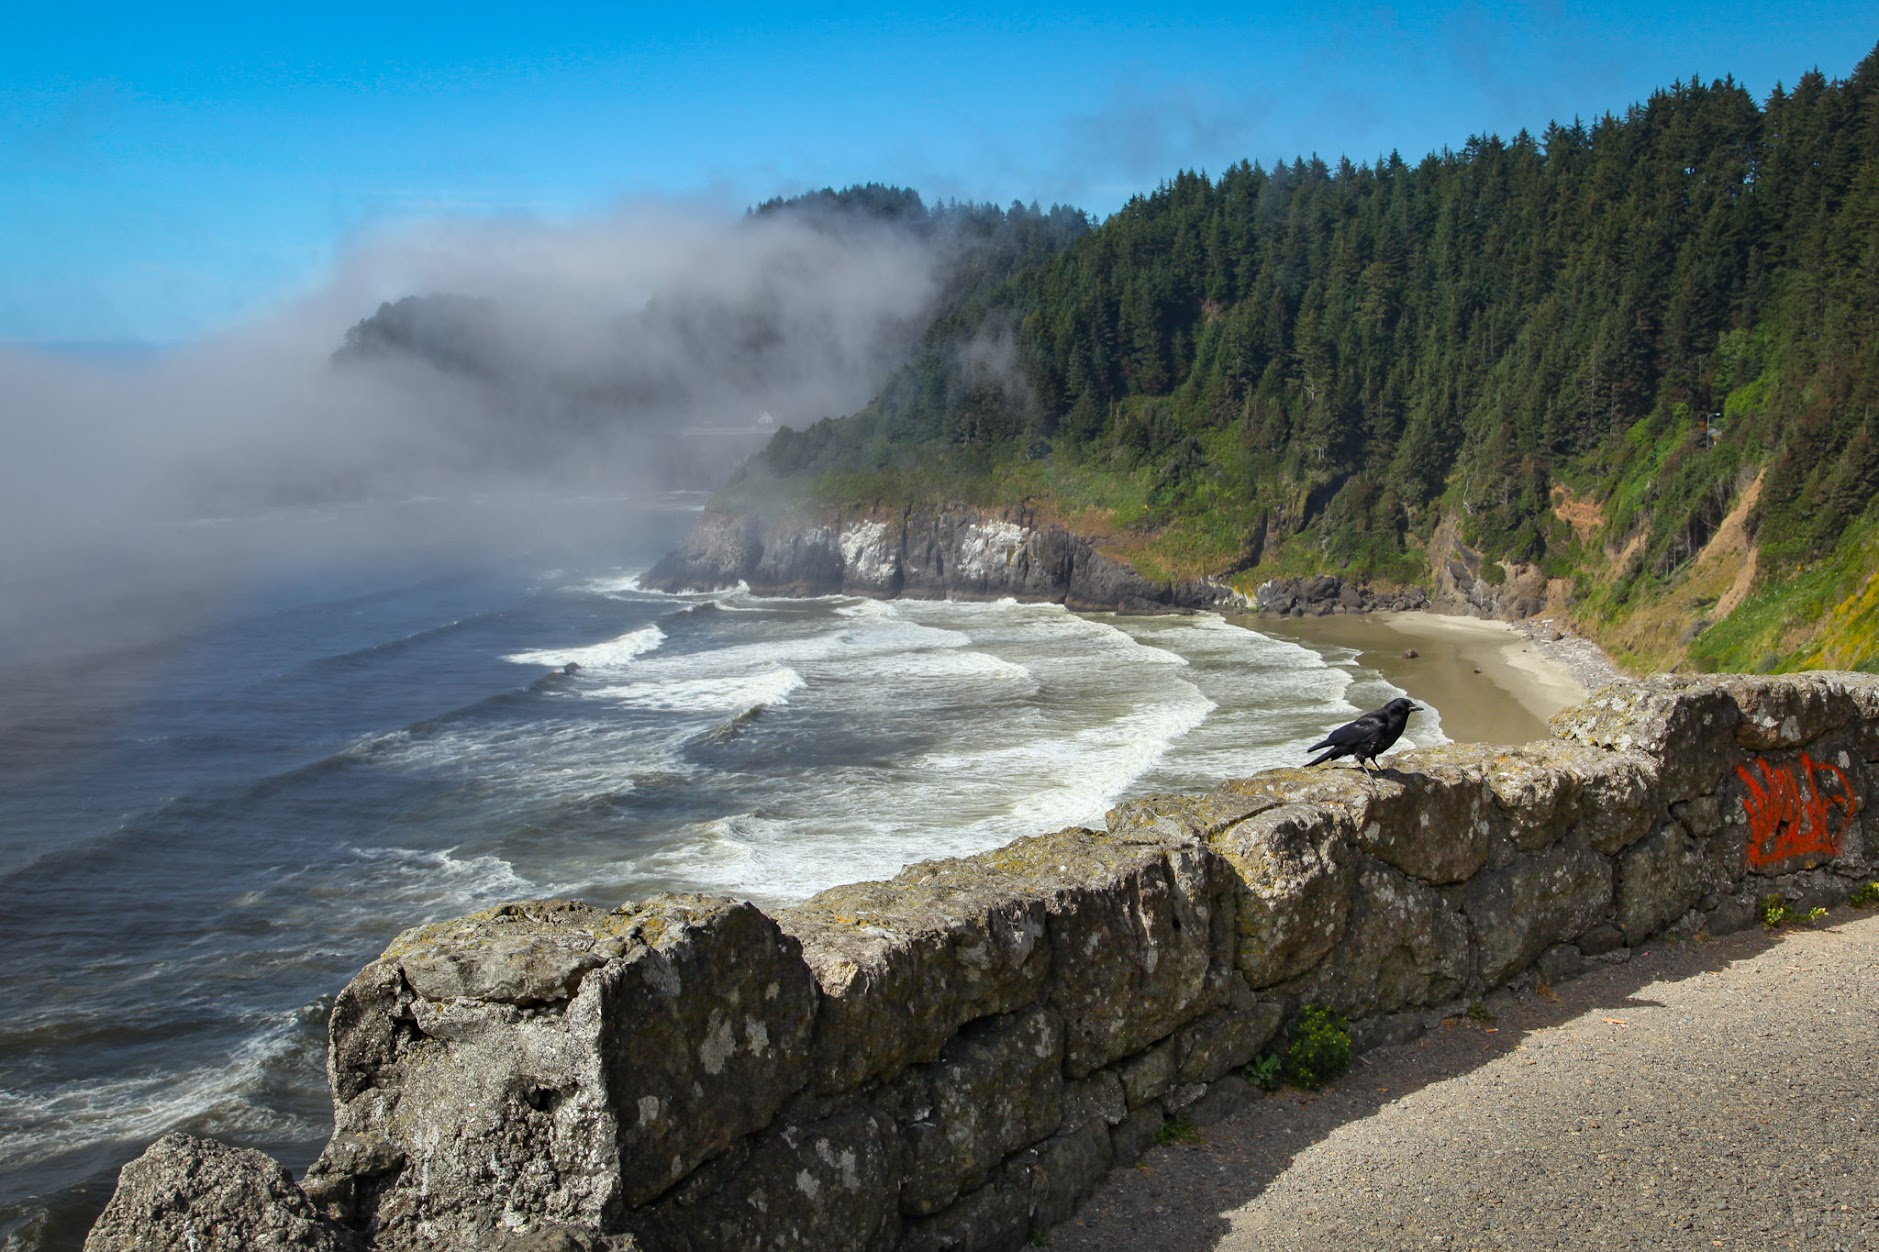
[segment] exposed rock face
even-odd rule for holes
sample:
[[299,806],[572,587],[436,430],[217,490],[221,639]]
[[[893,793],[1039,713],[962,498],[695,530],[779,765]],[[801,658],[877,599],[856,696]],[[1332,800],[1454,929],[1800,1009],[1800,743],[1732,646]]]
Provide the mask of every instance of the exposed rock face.
[[1236,957],[1237,971],[1250,987],[1257,989],[1288,979],[1315,966],[1342,936],[1350,907],[1350,889],[1357,862],[1349,847],[1347,816],[1329,807],[1298,804],[1280,806],[1239,823],[1209,840],[1212,846],[1238,873],[1240,896]]
[[1571,592],[1571,580],[1548,580],[1538,564],[1491,560],[1461,541],[1459,519],[1449,515],[1439,523],[1428,544],[1433,589],[1432,606],[1440,611],[1513,621],[1533,617],[1563,603]]
[[1476,942],[1477,979],[1484,988],[1498,986],[1561,940],[1577,938],[1610,915],[1613,892],[1613,872],[1609,861],[1572,839],[1477,878],[1465,888],[1463,909],[1473,928]]
[[1722,849],[1709,849],[1678,822],[1669,822],[1626,851],[1618,860],[1616,883],[1616,923],[1629,940],[1640,941],[1676,922],[1714,888],[1726,887],[1730,879],[1727,858]]
[[1470,984],[1470,947],[1464,918],[1432,887],[1376,861],[1364,861],[1357,873],[1351,889],[1350,917],[1345,936],[1321,963],[1287,989],[1302,1002],[1320,1004],[1342,1013],[1366,1016],[1452,1000]]
[[735,585],[753,576],[764,552],[760,524],[754,516],[707,511],[674,550],[642,578],[642,585],[654,590],[706,590]]
[[1429,597],[1419,588],[1376,590],[1365,584],[1348,583],[1336,575],[1319,575],[1308,577],[1288,577],[1271,579],[1255,588],[1252,605],[1260,611],[1286,616],[1324,616],[1336,613],[1423,609],[1429,607]]
[[666,1199],[631,1217],[646,1246],[664,1252],[710,1252],[730,1248],[762,1248],[788,1252],[819,1252],[823,1249],[885,1249],[894,1247],[900,1231],[897,1191],[901,1176],[897,1126],[887,1113],[864,1102],[823,1115],[809,1107],[793,1108],[732,1152],[708,1165]]
[[670,895],[612,912],[559,900],[512,905],[408,932],[343,990],[333,1012],[328,1064],[336,1103],[335,1137],[307,1175],[307,1189],[355,1229],[376,1232],[376,1247],[476,1246],[501,1234],[551,1224],[597,1229],[610,1226],[769,1120],[806,1081],[814,991],[798,945],[749,904]]
[[1275,578],[1259,586],[1253,594],[1254,606],[1262,612],[1293,616],[1317,616],[1385,610],[1431,609],[1444,613],[1516,621],[1563,607],[1572,593],[1570,580],[1549,580],[1537,564],[1491,561],[1462,542],[1453,518],[1439,524],[1429,544],[1431,592],[1421,588],[1381,589],[1349,583],[1334,575]]
[[1241,604],[1239,595],[1223,585],[1206,580],[1173,585],[1148,582],[1127,565],[1098,553],[1091,542],[1054,526],[1045,526],[1021,509],[993,515],[959,507],[849,516],[767,519],[713,512],[705,514],[678,547],[640,579],[643,587],[666,591],[711,590],[744,583],[761,595],[845,594],[888,597],[1058,601],[1078,610],[1147,613]]
[[264,1154],[174,1132],[163,1137],[122,1169],[114,1196],[86,1239],[85,1252],[129,1252],[133,1249],[190,1249],[202,1252],[354,1252],[354,1236],[326,1218],[292,1180],[285,1169]]
[[1660,786],[1673,803],[1710,791],[1717,773],[1730,773],[1746,752],[1777,756],[1812,745],[1815,759],[1843,751],[1849,756],[1840,769],[1855,770],[1854,762],[1874,759],[1879,742],[1879,690],[1867,675],[1823,673],[1772,680],[1741,676],[1692,677],[1660,676],[1637,683],[1616,684],[1554,717],[1555,736],[1601,748],[1640,752],[1660,763]]
[[346,987],[334,1007],[330,1058],[337,1130],[301,1190],[265,1157],[173,1135],[129,1168],[89,1247],[581,1250],[1015,1248],[1070,1213],[1109,1168],[1135,1160],[1169,1117],[1215,1120],[1249,1095],[1238,1074],[1306,1003],[1347,1012],[1360,1045],[1406,1036],[1504,987],[1569,975],[1657,935],[1748,926],[1762,897],[1777,892],[1798,909],[1837,904],[1875,873],[1864,817],[1879,767],[1879,677],[1826,674],[1766,679],[1663,680],[1612,687],[1555,719],[1556,740],[1512,749],[1451,746],[1396,754],[1380,777],[1350,769],[1274,770],[1196,796],[1135,799],[1109,813],[1106,831],[1071,829],[823,893],[773,919],[746,903],[669,895],[612,911],[556,900],[513,905],[408,932]]
[[1043,901],[1008,889],[1001,881],[959,873],[955,861],[912,866],[891,883],[867,883],[831,889],[778,916],[782,927],[801,941],[820,990],[813,1057],[815,1088],[826,1095],[850,1091],[891,1074],[908,1062],[931,1061],[966,1022],[1015,1011],[1042,998],[1051,966]]
[[902,1126],[900,1206],[904,1214],[917,1217],[933,1213],[985,1182],[1009,1154],[1051,1136],[1062,1123],[1064,1031],[1060,1016],[1049,1008],[1033,1007],[1022,1012],[980,1021],[956,1036],[936,1062],[916,1067],[899,1082],[893,1096]]

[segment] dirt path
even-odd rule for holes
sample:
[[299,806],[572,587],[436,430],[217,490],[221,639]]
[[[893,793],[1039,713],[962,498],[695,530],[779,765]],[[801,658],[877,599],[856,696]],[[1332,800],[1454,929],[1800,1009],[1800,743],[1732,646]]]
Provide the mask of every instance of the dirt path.
[[1518,1004],[1490,1028],[1467,1020],[1362,1057],[1347,1076],[1318,1096],[1289,1092],[1259,1101],[1186,1143],[1151,1149],[1137,1168],[1118,1171],[1070,1222],[1048,1233],[1051,1249],[1249,1250],[1254,1249],[1879,1248],[1879,915],[1841,909],[1826,929],[1744,933],[1709,942],[1655,947]]

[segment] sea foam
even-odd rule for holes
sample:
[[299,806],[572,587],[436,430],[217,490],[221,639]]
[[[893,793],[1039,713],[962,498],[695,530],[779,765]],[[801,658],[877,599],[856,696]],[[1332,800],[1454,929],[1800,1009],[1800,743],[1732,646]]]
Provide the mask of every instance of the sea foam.
[[257,1098],[277,1070],[304,1050],[304,1010],[267,1017],[226,1055],[181,1072],[157,1070],[67,1081],[28,1092],[0,1086],[0,1157],[19,1170],[108,1139],[143,1143],[179,1126],[191,1126],[199,1132],[255,1139],[311,1138],[322,1131],[322,1124],[270,1107]]
[[582,669],[606,672],[618,671],[636,658],[660,647],[666,641],[666,635],[657,624],[650,624],[605,641],[590,645],[556,649],[537,649],[509,654],[503,659],[519,664],[561,667],[573,662]]

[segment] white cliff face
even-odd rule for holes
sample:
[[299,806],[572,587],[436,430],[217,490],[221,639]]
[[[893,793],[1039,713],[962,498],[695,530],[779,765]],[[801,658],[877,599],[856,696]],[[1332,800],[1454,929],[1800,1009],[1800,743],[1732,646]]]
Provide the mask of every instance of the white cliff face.
[[1006,521],[988,521],[968,525],[962,529],[958,553],[958,571],[975,579],[987,579],[1002,575],[1017,559],[1022,552],[1030,533],[1025,527]]
[[835,526],[824,520],[782,518],[770,521],[709,514],[675,550],[640,579],[647,590],[683,591],[735,586],[741,581],[763,595],[827,595],[840,593],[881,596],[1000,598],[1059,602],[1081,611],[1162,612],[1244,603],[1231,589],[1205,579],[1179,585],[1151,582],[1126,564],[1097,552],[1091,540],[1054,527],[1037,528],[1015,521],[985,517],[963,506],[908,510],[897,517],[854,518]]
[[839,542],[846,582],[878,586],[889,582],[899,571],[898,553],[888,544],[888,526],[877,519],[852,523],[841,530]]

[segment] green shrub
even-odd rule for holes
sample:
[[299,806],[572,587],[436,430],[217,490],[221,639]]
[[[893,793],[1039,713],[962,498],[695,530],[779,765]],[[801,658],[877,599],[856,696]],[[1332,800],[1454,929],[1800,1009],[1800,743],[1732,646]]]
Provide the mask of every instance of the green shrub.
[[1267,1052],[1248,1064],[1244,1069],[1243,1074],[1247,1081],[1267,1092],[1275,1091],[1282,1084],[1284,1063],[1281,1057],[1275,1053]]
[[1193,1142],[1198,1138],[1198,1130],[1187,1117],[1178,1115],[1164,1121],[1157,1131],[1155,1137],[1158,1145],[1163,1146]]
[[1868,908],[1879,904],[1879,881],[1873,881],[1865,884],[1855,890],[1850,897],[1848,902],[1852,907],[1861,908]]
[[1352,1041],[1344,1018],[1321,1006],[1306,1005],[1300,1012],[1293,1041],[1285,1053],[1284,1070],[1287,1079],[1301,1088],[1318,1089],[1347,1070],[1352,1056]]
[[1776,929],[1787,923],[1790,917],[1790,912],[1783,897],[1778,894],[1770,894],[1762,899],[1762,923],[1765,928]]

